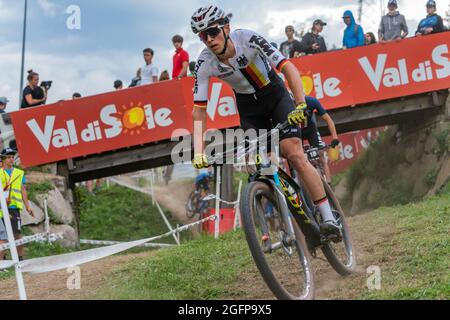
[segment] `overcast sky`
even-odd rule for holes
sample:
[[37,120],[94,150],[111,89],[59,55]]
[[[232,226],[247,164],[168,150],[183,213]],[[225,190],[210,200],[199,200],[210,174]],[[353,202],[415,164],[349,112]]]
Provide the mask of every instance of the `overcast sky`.
[[[306,1],[302,0],[228,0],[216,1],[194,0],[185,1],[179,0],[162,1],[152,0],[29,0],[25,71],[31,68],[40,73],[41,80],[53,80],[54,84],[49,95],[49,103],[68,98],[76,91],[85,96],[112,90],[113,81],[120,78],[127,86],[139,67],[143,64],[142,49],[151,46],[155,51],[154,61],[161,71],[167,69],[171,74],[173,49],[170,38],[175,34],[181,34],[185,39],[185,47],[191,56],[191,60],[195,60],[202,48],[202,43],[192,33],[190,27],[190,16],[200,6],[214,3],[233,13],[232,28],[246,28],[255,30],[265,36],[269,41],[284,42],[284,26],[291,23],[299,30],[302,26],[310,29],[313,19],[320,18],[328,23],[324,30],[323,34],[329,47],[341,45],[344,25],[341,19],[344,10],[351,9],[357,17],[357,1],[327,0]],[[24,0],[0,0],[0,96],[7,96],[11,101],[7,110],[12,111],[18,109],[21,55],[21,46]],[[419,20],[426,15],[425,0],[399,0],[399,11],[406,16],[411,34],[415,31]],[[362,23],[365,32],[370,31],[376,33],[380,19],[382,7],[379,0],[366,0]],[[81,30],[69,30],[65,24],[70,15],[65,12],[70,5],[78,5],[81,10]],[[439,14],[444,17],[449,7],[450,0],[437,0]]]

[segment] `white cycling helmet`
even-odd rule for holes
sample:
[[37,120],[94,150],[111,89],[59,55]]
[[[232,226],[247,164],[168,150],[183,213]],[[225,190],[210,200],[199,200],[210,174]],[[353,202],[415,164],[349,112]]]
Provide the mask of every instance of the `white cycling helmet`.
[[223,21],[223,24],[227,24],[231,18],[233,14],[226,14],[224,10],[217,6],[213,5],[208,7],[202,7],[193,14],[191,18],[191,26],[193,33],[197,34],[205,30],[214,23]]

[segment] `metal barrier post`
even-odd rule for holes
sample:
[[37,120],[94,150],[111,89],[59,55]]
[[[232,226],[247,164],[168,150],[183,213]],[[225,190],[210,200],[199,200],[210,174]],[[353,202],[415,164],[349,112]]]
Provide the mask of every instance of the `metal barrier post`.
[[5,226],[7,231],[8,241],[10,245],[10,251],[12,259],[15,263],[15,269],[16,279],[18,287],[19,292],[20,300],[27,300],[27,298],[23,276],[21,269],[19,265],[19,259],[14,237],[13,230],[11,224],[8,207],[6,202],[5,193],[2,186],[0,189],[0,200],[1,208],[3,213]]
[[220,195],[221,175],[221,168],[220,166],[216,166],[216,194],[215,213],[216,218],[215,223],[215,231],[214,236],[215,234],[215,239],[219,238],[220,218],[220,199],[221,199]]

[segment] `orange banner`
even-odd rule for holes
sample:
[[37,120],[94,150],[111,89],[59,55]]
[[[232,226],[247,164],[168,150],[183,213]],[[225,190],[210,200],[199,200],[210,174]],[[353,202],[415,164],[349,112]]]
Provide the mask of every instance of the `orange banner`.
[[418,38],[411,38],[400,41],[360,47],[348,50],[335,51],[291,60],[301,72],[306,95],[312,95],[319,99],[327,109],[331,109],[367,103],[443,89],[450,88],[450,63],[449,59],[450,31]]
[[[11,114],[15,135],[23,167],[28,167],[153,142],[170,139],[176,129],[186,129],[178,134],[192,132],[193,86],[193,78],[187,78],[182,80],[175,80],[103,94],[72,101],[66,101],[51,105],[17,111]],[[450,32],[418,38],[413,38],[386,44],[380,44],[320,54],[291,60],[301,72],[306,93],[317,97],[327,110],[450,88],[450,63],[449,58]],[[207,107],[208,127],[220,129],[239,126],[239,119],[236,103],[232,89],[222,81],[215,79],[210,83],[210,99]]]
[[22,164],[26,167],[94,154],[146,143],[169,139],[175,130],[184,128],[188,130],[192,126],[191,121],[187,121],[188,115],[182,91],[182,81],[171,81],[108,93],[71,101],[66,101],[51,105],[25,109],[12,114],[13,125]]

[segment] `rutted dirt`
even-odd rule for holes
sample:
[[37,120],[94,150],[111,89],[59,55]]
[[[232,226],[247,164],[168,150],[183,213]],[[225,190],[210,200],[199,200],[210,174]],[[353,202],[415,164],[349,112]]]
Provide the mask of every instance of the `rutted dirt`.
[[[374,248],[378,245],[391,241],[392,237],[396,231],[395,226],[386,226],[367,232],[364,227],[365,216],[349,217],[348,223],[352,232],[358,263],[358,268],[356,273],[346,278],[339,276],[324,259],[320,252],[318,259],[311,259],[314,268],[316,291],[316,299],[353,299],[366,285],[367,276],[366,268],[374,263],[381,266],[389,260],[395,258],[391,255],[381,257],[373,255]],[[97,289],[105,285],[110,277],[116,269],[120,269],[123,265],[136,259],[149,257],[153,252],[115,256],[81,266],[81,290],[67,290],[67,284],[68,274],[66,270],[38,275],[25,275],[25,281],[29,299],[43,300],[52,299],[63,300],[88,299],[93,297]],[[234,283],[230,285],[230,295],[227,299],[257,300],[264,299],[274,299],[273,295],[267,287],[255,266],[250,270],[240,274]],[[183,223],[188,222],[184,209],[184,204],[192,188],[192,184],[188,182],[173,182],[166,186],[155,186],[155,194],[161,205],[169,210]],[[0,282],[0,300],[17,299],[18,295],[16,283],[14,277]],[[251,286],[242,286],[243,283],[251,283]]]

